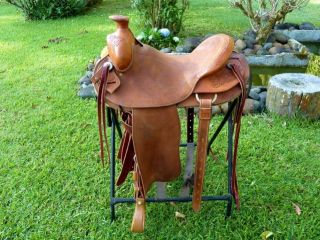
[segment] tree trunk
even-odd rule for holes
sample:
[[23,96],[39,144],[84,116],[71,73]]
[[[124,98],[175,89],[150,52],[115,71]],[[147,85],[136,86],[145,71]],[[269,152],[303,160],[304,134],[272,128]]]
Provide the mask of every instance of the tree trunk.
[[269,81],[267,97],[266,103],[267,109],[271,112],[277,113],[281,115],[293,116],[298,115],[310,119],[320,119],[320,78],[313,75],[308,74],[288,73],[273,76]]

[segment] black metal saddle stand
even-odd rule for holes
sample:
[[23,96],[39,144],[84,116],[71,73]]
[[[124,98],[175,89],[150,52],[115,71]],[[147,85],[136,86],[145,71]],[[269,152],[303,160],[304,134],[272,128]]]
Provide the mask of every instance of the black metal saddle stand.
[[[228,103],[228,110],[220,124],[213,135],[211,137],[208,143],[208,153],[211,147],[211,146],[228,120],[228,152],[227,156],[228,166],[227,176],[228,192],[226,195],[210,196],[202,196],[202,201],[227,201],[226,212],[226,217],[231,216],[232,208],[232,204],[233,198],[231,192],[232,163],[233,155],[233,136],[234,122],[232,118],[232,113],[237,103],[238,98],[233,101]],[[111,151],[110,174],[110,202],[111,218],[111,222],[115,220],[115,205],[122,203],[135,203],[135,198],[122,198],[116,197],[115,185],[116,145],[116,131],[121,139],[122,133],[120,125],[117,118],[115,110],[107,107],[107,117],[108,127],[111,127]],[[194,125],[194,108],[188,108],[187,113],[187,143],[180,144],[180,147],[186,147],[188,143],[193,143],[194,141],[193,133]],[[147,198],[145,202],[188,202],[192,201],[192,196],[188,197],[178,197],[156,198],[155,197]]]

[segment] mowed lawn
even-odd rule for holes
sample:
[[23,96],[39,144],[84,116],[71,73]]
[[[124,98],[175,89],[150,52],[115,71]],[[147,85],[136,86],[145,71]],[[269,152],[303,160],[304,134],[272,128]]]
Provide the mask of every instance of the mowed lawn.
[[[225,202],[204,202],[199,214],[193,212],[190,203],[170,204],[148,204],[146,230],[144,234],[132,234],[129,229],[134,205],[117,205],[117,220],[110,225],[109,200],[109,169],[101,167],[98,156],[99,150],[96,111],[96,102],[80,100],[76,95],[78,87],[77,80],[84,74],[87,63],[98,55],[105,43],[105,35],[113,30],[115,25],[106,19],[110,14],[126,14],[131,17],[133,31],[139,34],[138,17],[131,9],[129,1],[108,0],[85,15],[62,20],[27,22],[14,7],[0,1],[0,239],[259,239],[262,232],[271,231],[276,239],[318,239],[320,232],[320,205],[318,199],[320,192],[320,121],[292,120],[267,114],[244,117],[240,143],[238,173],[242,210],[233,212],[233,216],[225,221]],[[186,14],[185,29],[181,36],[202,35],[213,32],[240,33],[250,26],[238,10],[229,8],[226,1],[191,0],[190,8]],[[226,164],[224,160],[226,148],[226,131],[225,129],[214,147],[215,157],[210,156],[206,176],[205,194],[220,194],[226,191]],[[319,12],[319,2],[314,1],[305,8],[289,16],[286,20],[295,22],[308,21],[320,25]],[[118,190],[118,196],[132,196],[133,190],[130,180]],[[179,191],[180,180],[169,185],[169,192],[172,196]],[[185,214],[185,219],[174,218],[175,210]],[[61,43],[48,43],[53,38],[62,38]],[[301,216],[296,213],[294,203],[301,208]],[[212,121],[212,131],[221,117]]]

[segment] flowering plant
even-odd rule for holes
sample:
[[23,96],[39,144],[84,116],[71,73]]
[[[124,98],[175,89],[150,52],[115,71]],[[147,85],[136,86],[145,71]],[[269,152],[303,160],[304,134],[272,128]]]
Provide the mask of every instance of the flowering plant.
[[138,40],[155,48],[159,49],[168,47],[172,47],[173,48],[177,46],[180,40],[177,36],[175,36],[171,33],[169,29],[165,28],[157,29],[158,28],[154,28],[152,29],[148,29],[139,34],[137,37]]

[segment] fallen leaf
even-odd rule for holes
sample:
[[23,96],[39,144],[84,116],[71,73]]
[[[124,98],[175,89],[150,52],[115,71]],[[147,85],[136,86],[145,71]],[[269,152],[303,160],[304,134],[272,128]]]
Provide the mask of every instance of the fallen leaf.
[[45,45],[41,47],[43,49],[47,49],[48,47],[49,46]]
[[274,233],[270,231],[265,231],[259,236],[261,236],[263,240],[265,240],[275,235],[274,234]]
[[175,214],[175,216],[176,218],[185,219],[186,216],[185,215],[181,213],[176,211]]
[[292,203],[295,209],[295,212],[298,214],[296,215],[301,215],[301,208],[297,205],[298,204]]

